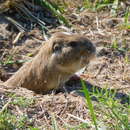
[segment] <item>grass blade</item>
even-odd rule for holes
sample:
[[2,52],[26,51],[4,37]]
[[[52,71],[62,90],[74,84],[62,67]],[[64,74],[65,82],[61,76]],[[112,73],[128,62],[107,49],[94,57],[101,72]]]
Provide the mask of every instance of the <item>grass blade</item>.
[[83,89],[83,91],[85,95],[87,104],[88,104],[88,107],[90,111],[94,125],[95,125],[95,129],[98,130],[98,129],[96,121],[96,117],[94,113],[94,110],[91,100],[88,89],[87,89],[85,84],[83,80],[81,78],[81,82]]
[[113,15],[115,15],[118,8],[119,0],[114,0],[111,11],[112,16]]
[[70,26],[70,25],[68,21],[60,12],[60,10],[56,10],[50,3],[45,0],[40,0],[41,5],[44,7],[45,7],[50,10],[53,14],[55,16],[59,19],[59,22],[63,24],[63,22],[66,26]]
[[52,124],[53,130],[59,130],[58,127],[56,119],[53,113],[52,115]]

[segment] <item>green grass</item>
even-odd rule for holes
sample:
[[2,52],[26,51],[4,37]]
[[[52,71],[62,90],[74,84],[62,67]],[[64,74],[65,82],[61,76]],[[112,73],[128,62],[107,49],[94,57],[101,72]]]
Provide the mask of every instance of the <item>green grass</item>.
[[[99,90],[98,88],[94,87],[93,87],[92,91],[88,91],[87,86],[86,86],[84,81],[81,81],[82,86],[83,88],[82,92],[84,93],[86,105],[86,110],[89,109],[89,111],[91,119],[90,118],[88,122],[80,118],[75,116],[74,118],[77,120],[81,121],[81,123],[77,125],[71,125],[64,122],[62,127],[58,124],[57,115],[53,114],[51,114],[51,122],[50,128],[53,130],[59,130],[62,128],[71,130],[75,130],[88,129],[92,127],[96,129],[96,130],[103,129],[104,127],[109,130],[109,129],[116,130],[130,130],[130,104],[129,106],[130,100],[130,96],[129,98],[129,102],[124,104],[120,104],[121,100],[115,98],[117,92],[113,90],[109,90],[107,89],[109,86],[103,89]],[[20,129],[36,130],[40,130],[41,129],[34,126],[34,127],[29,125],[32,121],[25,113],[18,115],[12,114],[12,112],[9,106],[10,104],[14,108],[18,107],[19,109],[24,110],[29,107],[36,103],[33,99],[20,96],[12,95],[8,95],[11,100],[9,103],[0,114],[0,130],[7,129],[7,130]],[[97,101],[92,101],[93,97],[95,97]]]
[[33,130],[33,127],[31,127],[26,123],[29,122],[31,123],[31,119],[30,121],[29,118],[25,115],[18,116],[14,115],[9,111],[6,111],[1,114],[0,115],[0,130],[8,130],[21,129],[25,129],[30,128],[30,130]]
[[118,49],[119,48],[117,40],[114,40],[111,46],[111,48],[116,49]]
[[[90,122],[86,123],[82,123],[76,126],[73,126],[68,124],[64,122],[64,127],[67,129],[73,130],[88,129],[92,127],[96,129],[97,130],[106,128],[108,130],[130,130],[130,119],[129,121],[130,115],[130,107],[129,102],[124,104],[122,104],[120,103],[120,99],[116,99],[115,97],[117,92],[113,90],[108,90],[107,88],[99,90],[95,88],[92,92],[89,92],[83,80],[81,80],[81,83],[83,88],[82,92],[84,93],[86,101],[86,105],[87,107],[90,111],[91,118]],[[54,115],[52,117],[52,128],[53,130],[57,130],[61,128],[60,127]],[[96,101],[92,101],[92,97],[94,97],[98,100],[95,102]],[[77,117],[74,119],[78,119],[78,117]],[[130,102],[130,98],[129,96],[129,100]]]
[[4,105],[1,112],[0,110],[0,130],[13,130],[17,128],[18,129],[25,129],[30,128],[30,130],[39,130],[31,126],[27,124],[32,122],[31,121],[26,114],[22,114],[22,111],[21,114],[19,116],[14,114],[12,114],[12,113],[8,107],[10,105],[17,106],[22,109],[24,109],[31,106],[34,102],[34,100],[29,98],[21,97],[16,96],[11,94],[12,95],[7,95],[9,96],[11,100],[5,104],[5,107]]
[[128,43],[127,45],[125,38],[120,45],[119,41],[116,39],[115,40],[114,39],[112,43],[109,47],[108,45],[108,48],[112,48],[114,50],[112,51],[117,51],[123,53],[124,55],[124,59],[126,63],[129,63],[129,59],[128,54],[130,51],[129,47],[128,49]]
[[[1,60],[0,63],[0,65],[5,65],[3,66],[8,65],[9,65],[12,64],[10,65],[15,64],[22,64],[31,60],[14,60],[14,56],[15,54],[12,55],[7,55],[5,59],[6,60]],[[28,56],[29,56],[29,55],[28,54]]]
[[56,16],[61,24],[65,24],[66,26],[70,26],[69,22],[68,21],[63,15],[62,13],[64,12],[59,8],[61,7],[59,7],[54,4],[52,4],[45,0],[40,0],[41,7],[42,6],[46,8],[50,11],[51,11],[54,16]]
[[[38,17],[38,12],[37,15],[33,15],[35,14],[31,12],[33,11],[29,9],[33,8],[31,7],[36,8],[34,7],[38,5],[40,6],[47,9],[53,14],[53,16],[57,17],[58,21],[62,24],[67,25],[65,26],[70,26],[70,24],[68,20],[63,16],[64,10],[64,8],[59,6],[54,2],[55,3],[51,2],[50,2],[46,0],[35,0],[32,2],[27,1],[25,0],[24,2],[22,1],[16,1],[14,0],[12,3],[11,0],[9,0],[6,2],[7,1],[1,3],[0,6],[1,7],[0,12],[1,14],[7,12],[11,8],[13,8],[11,7],[16,8],[17,13],[23,18],[28,20],[34,24],[33,26],[35,26],[35,24],[41,25],[39,26],[44,30],[48,30],[48,29],[45,22],[44,23],[44,19]],[[8,17],[3,15],[4,17],[17,27],[19,31],[24,31],[22,32],[29,30],[25,28],[19,23],[20,22],[14,20],[13,18],[8,16]]]
[[[98,124],[103,123],[103,127],[104,125],[107,129],[120,130],[130,130],[130,119],[129,121],[130,113],[130,104],[129,106],[130,101],[130,97],[129,95],[129,99],[128,103],[124,104],[121,104],[119,99],[115,99],[116,91],[111,91],[106,89],[102,89],[100,92],[98,89],[96,89],[89,93],[86,87],[85,86],[84,82],[82,80],[83,91],[85,95],[88,107],[90,111],[92,120],[94,122],[97,122],[94,120],[98,120]],[[92,107],[92,103],[94,104],[91,99],[90,97],[96,97],[96,98],[98,102],[99,103],[95,103],[94,108]],[[94,124],[96,128],[96,129],[101,128],[100,124],[97,128],[96,123],[94,123]],[[99,114],[102,117],[98,118]],[[96,114],[97,116],[97,117],[95,116]]]
[[33,99],[28,99],[24,97],[16,97],[14,98],[13,99],[13,100],[11,104],[15,105],[19,105],[17,106],[24,108],[28,107],[35,102],[34,101]]
[[117,0],[96,0],[93,2],[90,0],[84,0],[84,7],[87,8],[94,10],[100,10],[106,7],[111,7],[112,14],[113,12],[114,14],[116,9],[117,11],[119,1]]
[[86,100],[86,102],[90,111],[90,112],[92,119],[94,125],[96,130],[98,130],[97,122],[96,121],[97,119],[95,115],[92,103],[89,93],[88,89],[87,89],[85,84],[83,80],[81,80],[81,83],[83,88],[83,92],[85,96]]
[[125,57],[125,62],[128,64],[130,64],[130,60],[128,54],[126,54]]
[[[72,126],[64,122],[64,128],[67,129],[71,130],[86,129],[93,127],[98,130],[99,128],[102,129],[104,127],[109,130],[130,130],[130,107],[129,103],[121,104],[121,103],[120,99],[116,99],[115,96],[117,92],[115,91],[110,91],[108,90],[109,86],[105,89],[100,89],[102,90],[95,89],[91,92],[88,91],[87,87],[83,81],[81,81],[82,86],[83,88],[82,92],[83,92],[85,96],[86,108],[89,109],[91,120],[90,118],[90,122],[87,122],[81,121],[82,123],[81,124]],[[36,128],[25,123],[27,122],[31,122],[27,116],[28,115],[23,115],[19,116],[13,115],[8,106],[4,108],[4,109],[0,114],[0,130],[8,129],[7,130],[19,129],[40,130],[39,128]],[[97,0],[93,3],[89,0],[84,0],[84,7],[87,8],[94,10],[102,10],[106,8],[109,8],[111,14],[114,16],[116,15],[118,10],[119,10],[120,2],[122,1],[116,0]],[[57,17],[60,23],[69,26],[68,20],[61,14],[64,13],[64,7],[61,9],[59,6],[44,0],[38,0],[39,4],[44,7],[51,11],[53,15]],[[22,109],[29,107],[34,104],[34,100],[33,99],[29,99],[24,97],[10,96],[13,100],[8,104],[15,106],[17,106]],[[125,52],[125,57],[124,59],[126,63],[130,63],[130,61],[127,54],[126,54],[128,50],[127,51],[125,40],[124,43],[122,43],[125,45],[120,47],[117,40],[113,40],[111,47],[115,50],[121,51]],[[23,9],[19,8],[26,14],[26,16],[38,23],[44,28],[45,24],[41,20],[34,16],[32,14],[26,7],[21,8]],[[129,22],[130,13],[129,8],[127,8],[125,14],[124,19],[124,23],[122,23],[121,28],[126,30],[130,29],[130,20]],[[11,56],[8,56],[6,61],[0,61],[0,65],[5,65],[17,63],[22,63],[27,61],[15,61],[13,60],[13,56],[9,55]],[[61,128],[58,122],[56,115],[55,114],[51,116],[51,120],[52,124],[51,129],[56,130],[60,129]],[[93,101],[92,98],[95,97],[97,101]]]
[[130,29],[130,20],[129,22],[130,16],[130,8],[128,7],[125,13],[123,26],[124,29]]
[[[95,1],[87,0],[83,0],[83,7],[94,11],[100,11],[105,9],[109,9],[111,16],[116,16],[118,11],[120,11],[120,7],[121,9],[122,7],[121,3],[124,2],[125,4],[125,1],[121,0],[93,0]],[[125,11],[126,13],[125,17],[125,21],[123,25],[125,29],[130,29],[130,23],[128,21],[129,14],[130,10],[129,12],[129,7],[125,9],[127,10]]]
[[11,130],[15,128],[14,124],[13,123],[14,120],[16,120],[16,117],[11,115],[11,114],[7,112],[3,112],[5,113],[0,114],[0,130],[7,130],[5,129],[10,130]]

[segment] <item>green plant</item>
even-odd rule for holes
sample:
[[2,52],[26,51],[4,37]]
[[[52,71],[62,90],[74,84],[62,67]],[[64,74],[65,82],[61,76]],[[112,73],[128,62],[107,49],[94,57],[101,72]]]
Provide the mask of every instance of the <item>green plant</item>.
[[98,130],[96,119],[95,112],[94,114],[94,109],[92,103],[89,93],[89,91],[87,89],[85,84],[83,80],[81,80],[81,82],[83,89],[83,93],[85,94],[86,102],[90,111],[92,118],[94,126],[95,124],[95,129]]
[[[130,116],[129,110],[130,106],[129,107],[129,102],[125,104],[121,104],[119,99],[116,99],[116,94],[119,93],[115,90],[106,89],[109,87],[102,89],[103,90],[93,89],[94,90],[90,93],[91,95],[92,96],[96,97],[96,98],[98,102],[97,106],[96,104],[96,108],[95,110],[97,114],[101,114],[102,115],[102,119],[100,121],[105,123],[104,125],[108,128],[120,130],[125,129],[129,130],[130,128],[129,116]],[[111,123],[105,124],[108,122],[106,121],[111,121]],[[129,99],[130,101],[130,96]]]
[[14,112],[10,110],[9,106],[11,105],[12,106],[13,104],[13,107],[17,106],[18,110],[21,106],[22,110],[24,107],[24,109],[34,103],[34,100],[32,99],[28,99],[24,97],[17,97],[17,96],[13,94],[10,94],[7,96],[11,98],[8,98],[12,100],[8,100],[8,101],[3,107],[0,112],[0,130],[8,130],[21,129],[25,129],[31,127],[26,123],[28,122],[30,123],[31,121],[25,113],[24,115],[21,111],[21,113],[17,115],[17,111],[14,115]]
[[119,48],[117,40],[114,40],[111,46],[111,48],[116,49],[118,49]]
[[93,2],[90,0],[84,0],[84,7],[87,8],[94,10],[100,10],[106,7],[109,8],[110,8],[112,16],[113,15],[117,14],[116,13],[117,8],[118,10],[119,4],[119,0],[96,0]]
[[39,128],[29,127],[29,130],[41,130]]
[[[121,104],[119,99],[116,99],[116,97],[117,91],[115,90],[106,89],[109,87],[103,88],[105,89],[101,89],[94,87],[93,87],[92,91],[88,92],[88,89],[87,89],[85,84],[83,80],[81,80],[81,83],[83,88],[82,92],[84,93],[88,107],[88,108],[90,111],[93,123],[96,129],[104,127],[109,129],[122,130],[122,129],[126,130],[130,130],[130,124],[129,119],[130,113],[129,109],[130,110],[129,102],[125,104]],[[96,102],[93,109],[93,107],[91,99],[93,97],[95,97],[97,101],[97,104]],[[102,116],[100,117],[102,118],[98,118],[98,115]],[[96,119],[97,121],[98,119],[98,127],[97,124]],[[129,99],[130,101],[130,96]],[[96,113],[96,117],[95,115]]]
[[7,130],[5,129],[9,130],[13,130],[15,127],[13,123],[12,123],[14,119],[15,121],[15,117],[10,114],[6,111],[6,112],[0,114],[0,130]]
[[13,98],[12,104],[14,105],[18,105],[19,107],[23,107],[24,108],[29,106],[34,103],[34,100],[32,98],[28,99],[29,98],[21,97],[22,96],[18,97],[17,96]]
[[111,12],[111,13],[113,16],[116,15],[119,4],[119,0],[114,0],[112,5]]
[[59,6],[55,6],[54,4],[54,6],[51,4],[46,0],[40,0],[40,4],[44,7],[51,11],[53,15],[57,17],[59,20],[59,21],[61,24],[65,24],[66,26],[70,26],[70,25],[67,19],[63,16],[61,10],[57,7]]
[[126,63],[130,63],[130,60],[128,54],[126,54],[125,57],[125,61]]
[[130,23],[129,19],[130,15],[130,8],[128,7],[125,14],[124,19],[124,24],[123,24],[125,29],[130,29]]
[[[29,20],[40,25],[42,29],[47,30],[49,29],[46,26],[44,21],[37,16],[36,16],[31,12],[30,8],[35,8],[36,4],[38,4],[43,7],[48,9],[54,16],[56,16],[60,23],[67,25],[65,26],[70,26],[69,22],[68,21],[63,15],[64,10],[57,5],[56,5],[55,1],[54,3],[52,2],[50,3],[49,1],[45,0],[35,0],[32,2],[24,0],[7,0],[0,3],[0,14],[4,13],[5,12],[6,12],[12,8],[16,8],[16,10],[22,18],[28,19]],[[2,15],[7,19],[9,19],[7,20],[13,23],[11,24],[14,24],[19,30],[25,32],[23,31],[27,31],[26,28],[24,28],[21,24],[16,21],[11,17],[6,17],[8,16]]]
[[55,130],[59,130],[57,122],[55,117],[53,113],[51,117],[53,118],[51,118],[52,120],[52,129]]

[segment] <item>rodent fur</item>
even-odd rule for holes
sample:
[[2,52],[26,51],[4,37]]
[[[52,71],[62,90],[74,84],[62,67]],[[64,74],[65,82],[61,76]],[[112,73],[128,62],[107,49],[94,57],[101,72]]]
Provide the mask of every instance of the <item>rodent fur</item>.
[[64,82],[68,80],[73,74],[88,64],[91,59],[95,56],[96,49],[93,43],[84,36],[79,34],[70,34],[70,35],[62,33],[55,33],[48,41],[44,43],[39,52],[32,60],[26,63],[11,77],[5,82],[2,84],[8,88],[10,88],[23,87],[32,90],[36,92],[46,92],[52,89],[56,89],[61,86],[62,86]]

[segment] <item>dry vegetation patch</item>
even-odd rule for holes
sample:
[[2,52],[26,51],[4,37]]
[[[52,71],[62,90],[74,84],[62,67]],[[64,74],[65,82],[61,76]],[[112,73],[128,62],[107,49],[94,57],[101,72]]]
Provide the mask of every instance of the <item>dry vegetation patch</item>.
[[[112,15],[110,8],[104,8],[99,11],[93,11],[90,9],[81,8],[82,2],[78,6],[70,3],[73,1],[68,2],[64,1],[59,4],[62,8],[66,17],[70,22],[72,26],[68,27],[60,24],[60,23],[52,13],[45,8],[43,8],[39,5],[35,6],[31,0],[27,1],[17,1],[19,2],[23,2],[24,7],[31,11],[32,15],[41,20],[46,24],[41,26],[41,22],[37,21],[34,17],[29,19],[26,13],[28,12],[17,13],[22,9],[14,8],[18,3],[15,6],[15,0],[11,9],[7,0],[4,6],[1,3],[5,2],[0,0],[0,5],[0,27],[0,79],[4,81],[8,79],[12,75],[22,66],[24,62],[31,59],[37,52],[39,48],[52,33],[61,31],[77,33],[77,32],[85,35],[96,44],[98,53],[97,57],[88,67],[82,77],[87,82],[87,86],[89,89],[91,98],[94,100],[93,104],[99,127],[109,129],[118,129],[122,126],[120,129],[127,129],[123,126],[129,126],[128,129],[130,129],[129,120],[129,111],[130,77],[130,25],[129,3],[125,2],[117,9],[116,14]],[[39,129],[54,129],[58,127],[62,129],[95,129],[92,120],[88,107],[85,102],[86,100],[81,92],[77,91],[81,89],[81,83],[76,80],[71,80],[66,85],[68,93],[67,94],[63,91],[55,94],[51,93],[46,95],[35,94],[29,90],[23,89],[16,89],[13,93],[6,93],[0,92],[0,129],[22,129],[38,130]],[[108,89],[113,91],[104,91],[104,88]],[[16,24],[10,20],[15,20]],[[58,1],[54,2],[58,4]]]

